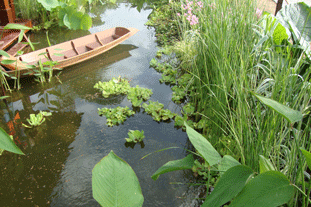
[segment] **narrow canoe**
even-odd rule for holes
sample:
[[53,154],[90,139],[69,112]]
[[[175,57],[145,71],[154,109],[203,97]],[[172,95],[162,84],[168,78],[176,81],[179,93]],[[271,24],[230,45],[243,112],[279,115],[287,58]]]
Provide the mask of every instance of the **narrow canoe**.
[[138,32],[140,30],[133,28],[116,27],[109,29],[65,42],[58,44],[32,52],[15,57],[11,56],[8,58],[4,56],[0,56],[0,60],[8,59],[13,60],[17,60],[11,64],[2,65],[10,70],[5,71],[9,74],[15,74],[17,69],[21,75],[33,75],[34,73],[30,71],[32,71],[39,67],[39,61],[41,60],[42,63],[49,61],[55,61],[58,63],[52,68],[64,68],[84,61],[90,59],[111,49],[124,41]]

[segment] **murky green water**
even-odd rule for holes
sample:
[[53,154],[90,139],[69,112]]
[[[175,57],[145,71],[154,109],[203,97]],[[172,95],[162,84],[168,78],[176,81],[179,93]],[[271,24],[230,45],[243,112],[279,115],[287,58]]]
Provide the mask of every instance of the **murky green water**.
[[[97,91],[93,87],[96,82],[109,80],[113,77],[125,77],[129,79],[131,86],[137,85],[154,90],[150,100],[162,102],[165,107],[175,112],[179,112],[180,108],[171,101],[171,91],[169,86],[159,83],[160,74],[148,66],[150,61],[155,56],[156,50],[154,29],[149,29],[144,25],[151,10],[143,10],[139,12],[128,3],[119,3],[115,9],[107,9],[99,17],[103,23],[97,23],[89,32],[93,33],[116,26],[135,27],[141,31],[115,48],[104,54],[73,67],[65,69],[59,77],[60,82],[54,77],[52,82],[44,85],[35,82],[31,79],[22,79],[22,90],[12,94],[7,105],[0,103],[1,126],[8,132],[12,134],[26,156],[21,156],[6,152],[0,159],[0,206],[100,206],[92,197],[91,177],[93,166],[112,150],[131,165],[138,177],[145,200],[144,206],[195,206],[195,202],[191,201],[196,191],[192,191],[187,185],[171,185],[170,182],[190,182],[192,172],[186,171],[179,171],[161,175],[157,181],[153,181],[150,176],[162,165],[168,161],[183,158],[188,154],[182,149],[175,149],[156,153],[142,160],[139,159],[149,153],[164,148],[175,146],[183,148],[189,148],[186,133],[174,128],[174,123],[158,123],[141,110],[119,126],[107,127],[105,117],[98,116],[97,109],[105,107],[127,106],[131,108],[131,103],[123,96],[108,99],[104,99],[96,95]],[[13,124],[14,128],[8,126],[18,113],[23,123],[31,113],[38,113],[40,110],[50,111],[54,114],[42,125],[33,129],[26,129],[17,121]],[[144,149],[137,145],[132,148],[124,143],[129,129],[145,130]],[[59,30],[49,31],[50,43],[54,44],[84,35],[88,32],[63,32]],[[36,38],[45,43],[45,34],[36,34]]]

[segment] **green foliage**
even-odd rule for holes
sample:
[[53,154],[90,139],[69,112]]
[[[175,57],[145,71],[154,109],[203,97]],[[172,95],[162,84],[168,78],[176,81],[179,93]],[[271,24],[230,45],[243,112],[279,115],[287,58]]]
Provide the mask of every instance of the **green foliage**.
[[183,113],[189,116],[193,115],[194,111],[195,113],[195,109],[194,105],[193,107],[191,103],[187,103],[184,107],[183,105]]
[[60,4],[61,3],[57,0],[36,0],[48,11],[53,11],[51,10],[59,6]]
[[125,138],[126,140],[126,142],[132,142],[136,143],[138,142],[142,142],[145,137],[144,135],[144,131],[142,129],[141,131],[137,130],[129,130],[128,134],[129,138]]
[[306,160],[307,164],[310,170],[311,168],[311,153],[301,148],[302,149],[300,149],[304,156]]
[[186,93],[185,89],[182,88],[177,85],[176,84],[173,88],[172,86],[172,92],[173,90],[172,97],[172,101],[176,103],[181,103],[181,101],[185,99]]
[[114,125],[123,123],[127,118],[128,117],[134,114],[135,114],[135,112],[127,107],[118,107],[112,109],[108,108],[106,108],[98,109],[98,114],[106,116],[107,121],[107,125],[110,126],[114,126]]
[[[190,127],[185,123],[187,135],[192,144],[205,161],[203,165],[197,161],[192,163],[194,171],[199,172],[210,181],[211,170],[216,171],[220,171],[223,173],[217,182],[214,189],[211,194],[207,196],[205,201],[202,205],[202,207],[214,206],[219,207],[232,200],[230,206],[256,206],[260,207],[264,206],[275,207],[287,203],[294,195],[294,187],[283,173],[275,171],[266,171],[255,177],[253,170],[249,167],[240,164],[240,163],[230,156],[225,156],[222,158],[209,142],[200,134]],[[182,168],[185,164],[181,160],[171,161],[163,166],[151,177],[156,180],[158,175],[169,171],[178,170],[178,166],[182,169],[190,169],[188,168]]]
[[111,80],[107,82],[102,82],[100,81],[94,85],[94,88],[99,89],[102,93],[103,97],[107,98],[110,96],[114,95],[118,95],[123,94],[123,95],[128,93],[130,89],[130,85],[128,81],[129,80],[124,79],[119,77],[118,79],[114,78]]
[[144,108],[146,112],[152,116],[155,121],[168,120],[176,116],[176,114],[171,112],[171,111],[167,109],[163,109],[164,107],[164,105],[158,102],[149,101],[149,105],[145,103],[143,103],[142,107]]
[[94,199],[102,206],[108,207],[125,206],[140,207],[143,205],[144,199],[138,179],[135,173],[128,163],[127,163],[119,157],[112,151],[105,157],[102,160],[96,164],[92,171],[92,190]]
[[286,203],[293,197],[294,193],[294,186],[290,184],[288,180],[285,175],[280,172],[274,171],[268,171],[261,174],[250,180],[239,194],[232,202],[230,206],[237,207],[242,205],[246,207],[260,207],[264,206],[269,207],[274,207],[279,206]]
[[[179,29],[178,21],[177,23],[176,18],[174,11],[176,7],[176,9],[180,9],[182,3],[178,2],[172,2],[169,4],[164,4],[161,6],[153,10],[154,11],[150,14],[148,22],[144,25],[152,26],[154,27],[156,31],[156,35],[158,44],[163,45],[167,45],[171,44],[180,38],[178,33]],[[173,6],[174,8],[171,7]]]
[[173,69],[165,69],[162,75],[162,78],[160,80],[161,83],[165,82],[166,83],[172,84],[176,84],[176,77],[177,71]]
[[210,166],[212,166],[219,163],[221,161],[221,157],[220,155],[207,140],[207,139],[200,134],[196,131],[190,127],[185,123],[187,135],[188,135],[189,139],[195,148],[204,159]]
[[24,155],[24,154],[16,145],[13,140],[13,137],[9,135],[0,127],[0,155],[2,154],[4,150],[12,152],[18,154]]
[[149,64],[150,64],[151,67],[156,68],[158,64],[158,63],[157,59],[153,58],[152,58]]
[[42,28],[47,29],[56,23],[60,26],[65,26],[71,29],[75,30],[79,29],[86,30],[90,29],[92,25],[92,21],[91,17],[87,13],[85,8],[88,8],[93,1],[81,0],[83,1],[67,0],[17,0],[17,8],[23,19],[31,19],[40,23],[33,28],[41,29]]
[[182,170],[191,169],[194,164],[194,159],[192,154],[190,154],[185,157],[185,158],[178,160],[170,161],[165,164],[158,169],[151,177],[153,180],[157,180],[161,174],[163,174],[169,172],[178,170]]
[[294,123],[298,121],[301,121],[303,117],[302,113],[299,111],[294,110],[278,102],[273,100],[259,95],[253,94],[256,97],[263,103],[269,107],[274,110],[285,118],[291,123]]
[[37,114],[30,114],[30,118],[28,119],[27,117],[27,120],[29,124],[29,126],[25,124],[22,124],[24,127],[31,128],[35,126],[38,126],[42,124],[45,120],[44,116],[51,116],[52,114],[51,112],[47,112],[41,111]]
[[142,88],[137,85],[136,87],[133,87],[129,89],[127,98],[131,101],[133,106],[136,107],[140,107],[140,105],[143,101],[147,101],[153,93],[152,94],[152,89]]
[[80,11],[76,11],[76,6],[68,6],[60,8],[59,13],[59,25],[63,26],[64,25],[70,29],[77,30],[79,29],[86,30],[90,29],[92,25],[92,21],[91,17],[87,14]]
[[310,15],[311,9],[308,5],[303,2],[298,2],[300,3],[294,3],[282,8],[278,13],[276,17],[281,23],[281,24],[289,30],[290,30],[292,36],[295,43],[298,43],[303,49],[306,55],[308,56],[309,60],[311,60],[311,56],[310,41],[311,43],[310,27],[306,26],[311,23],[311,19]]
[[209,178],[209,173],[208,175],[209,167],[210,167],[208,163],[205,162],[201,163],[197,160],[195,160],[194,163],[193,167],[191,168],[194,173],[197,173],[200,177],[201,175],[203,179],[206,180]]
[[214,189],[211,194],[207,197],[205,201],[202,205],[202,207],[209,207],[207,206],[219,207],[231,200],[242,190],[245,185],[247,181],[253,173],[252,169],[246,166],[238,165],[227,170],[224,174],[218,181]]
[[259,159],[260,173],[263,173],[269,171],[275,171],[275,169],[273,165],[270,161],[270,160],[261,155],[260,154]]

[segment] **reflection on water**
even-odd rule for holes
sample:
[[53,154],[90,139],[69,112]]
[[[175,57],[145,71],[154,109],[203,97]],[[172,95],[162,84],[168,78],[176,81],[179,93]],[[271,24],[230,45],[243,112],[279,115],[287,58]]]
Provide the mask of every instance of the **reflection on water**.
[[[182,158],[186,156],[186,152],[182,148],[189,148],[186,133],[174,128],[174,123],[157,123],[142,110],[137,110],[136,114],[119,126],[107,127],[105,117],[99,116],[97,112],[98,108],[106,107],[127,106],[131,108],[131,104],[124,95],[105,99],[93,87],[97,81],[106,81],[118,76],[129,79],[131,86],[139,85],[153,90],[152,101],[158,101],[174,112],[180,111],[180,107],[171,102],[171,91],[169,86],[159,83],[160,74],[148,66],[157,51],[153,29],[148,29],[144,25],[151,10],[141,10],[140,13],[128,3],[119,3],[116,9],[108,9],[99,16],[105,24],[97,25],[90,29],[91,33],[116,26],[135,27],[141,31],[127,40],[122,44],[106,53],[88,61],[66,69],[50,83],[41,84],[34,82],[31,78],[22,80],[22,90],[12,94],[7,106],[2,101],[0,113],[2,118],[0,126],[8,132],[12,132],[15,141],[26,155],[22,156],[5,152],[0,158],[0,202],[2,206],[100,206],[92,197],[91,177],[93,166],[112,150],[131,165],[138,177],[145,200],[144,206],[195,206],[195,204],[184,203],[190,196],[194,196],[186,185],[170,185],[169,182],[180,182],[189,183],[191,178],[191,171],[179,171],[161,175],[156,182],[151,179],[151,175],[161,166],[168,161]],[[21,122],[25,123],[31,113],[39,113],[40,109],[54,113],[39,127],[28,129],[22,127]],[[125,138],[129,130],[144,130],[146,138],[143,143],[132,146],[125,144]],[[55,30],[50,32],[49,36],[54,45],[69,37],[62,31]],[[143,155],[171,146],[177,146],[181,148],[155,153],[142,160]],[[19,121],[14,121],[17,113],[20,117]],[[75,35],[85,35],[77,31]],[[45,33],[40,38],[45,39]]]

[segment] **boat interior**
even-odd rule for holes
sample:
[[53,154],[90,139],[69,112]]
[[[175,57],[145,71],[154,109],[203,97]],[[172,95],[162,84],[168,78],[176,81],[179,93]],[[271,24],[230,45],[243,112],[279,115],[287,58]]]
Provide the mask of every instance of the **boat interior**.
[[48,61],[61,61],[76,56],[80,55],[89,51],[94,50],[100,47],[104,46],[125,35],[131,31],[127,29],[122,27],[115,27],[117,28],[112,28],[104,31],[92,34],[72,40],[62,43],[46,48],[18,56],[18,60],[25,62],[29,65],[36,65],[41,58],[41,63]]

